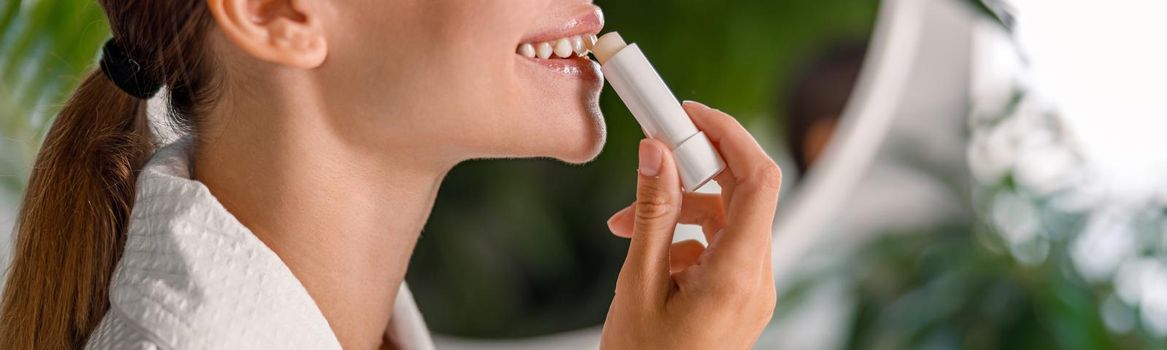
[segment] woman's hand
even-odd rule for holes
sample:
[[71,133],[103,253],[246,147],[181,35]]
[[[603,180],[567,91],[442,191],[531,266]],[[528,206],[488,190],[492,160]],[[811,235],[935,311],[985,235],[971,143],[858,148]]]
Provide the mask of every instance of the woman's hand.
[[[727,163],[727,169],[715,178],[723,190],[720,194],[681,193],[679,176],[670,150],[657,140],[647,139],[640,143],[637,198],[634,204],[615,214],[608,222],[612,232],[618,236],[631,238],[630,248],[617,282],[616,293],[604,325],[601,347],[607,349],[746,349],[752,346],[772,315],[777,298],[771,265],[771,227],[779,194],[781,171],[746,130],[731,116],[695,102],[685,102],[684,107],[695,123],[711,140]],[[709,245],[707,249],[694,240],[672,243],[673,232],[677,223],[701,225]]]

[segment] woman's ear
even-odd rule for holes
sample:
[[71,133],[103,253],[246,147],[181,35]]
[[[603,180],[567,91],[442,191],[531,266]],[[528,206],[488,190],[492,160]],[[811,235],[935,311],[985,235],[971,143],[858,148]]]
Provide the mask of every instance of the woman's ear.
[[328,52],[326,37],[319,17],[319,10],[311,7],[316,6],[327,6],[318,1],[306,0],[208,0],[208,6],[220,29],[230,41],[251,55],[261,60],[277,64],[306,69],[314,68],[322,64]]

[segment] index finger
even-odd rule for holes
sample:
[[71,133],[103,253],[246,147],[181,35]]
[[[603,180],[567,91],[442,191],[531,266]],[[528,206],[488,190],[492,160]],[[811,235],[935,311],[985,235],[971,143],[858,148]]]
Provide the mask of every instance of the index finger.
[[714,244],[718,245],[718,255],[725,258],[753,260],[761,258],[768,247],[781,181],[781,171],[749,133],[733,117],[699,103],[686,100],[684,107],[698,128],[704,132],[725,160],[730,174],[724,177],[733,189],[733,194],[727,198],[727,225]]

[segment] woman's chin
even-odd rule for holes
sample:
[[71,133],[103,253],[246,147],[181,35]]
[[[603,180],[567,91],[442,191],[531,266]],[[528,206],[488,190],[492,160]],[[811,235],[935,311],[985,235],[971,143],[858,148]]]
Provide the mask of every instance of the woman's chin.
[[566,152],[563,156],[557,157],[557,159],[566,163],[575,165],[587,163],[597,158],[601,152],[605,142],[604,136],[602,136],[590,143],[570,152]]
[[550,141],[554,144],[555,151],[552,157],[558,160],[571,164],[581,164],[589,162],[595,159],[601,152],[606,142],[606,127],[602,115],[597,112],[590,116],[591,124],[582,130]]
[[576,134],[550,141],[553,145],[544,150],[540,156],[552,158],[566,163],[575,165],[587,163],[597,158],[601,152],[606,141],[606,133],[603,128],[602,124],[597,128],[590,131],[586,135]]
[[[599,92],[603,84],[582,80],[557,83],[564,84],[543,90],[535,97],[523,100],[523,106],[511,109],[524,112],[503,115],[519,117],[506,121],[507,125],[523,125],[521,129],[512,129],[506,133],[511,140],[510,146],[521,146],[507,158],[520,157],[550,158],[573,164],[581,164],[594,160],[601,152],[606,140],[606,127],[603,115],[599,107]],[[527,103],[530,101],[542,101],[538,103]]]

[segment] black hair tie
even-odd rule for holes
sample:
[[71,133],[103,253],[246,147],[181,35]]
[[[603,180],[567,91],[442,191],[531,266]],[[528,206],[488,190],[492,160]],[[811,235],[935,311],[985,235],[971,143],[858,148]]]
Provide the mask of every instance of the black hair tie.
[[100,62],[100,66],[105,76],[122,90],[130,95],[140,99],[148,99],[157,93],[162,86],[162,82],[149,76],[138,62],[126,55],[124,50],[111,39],[104,44]]

